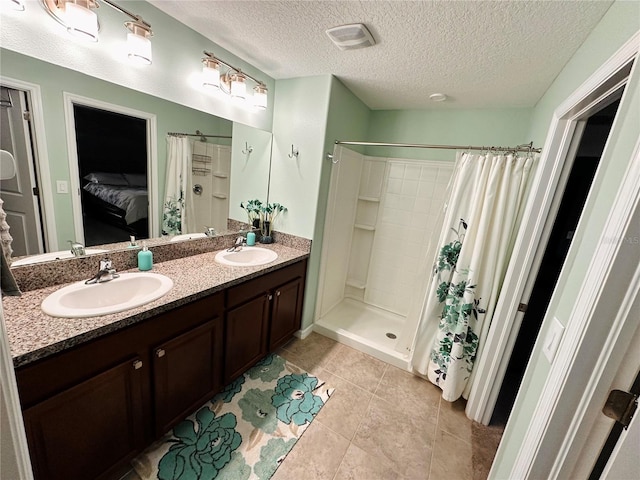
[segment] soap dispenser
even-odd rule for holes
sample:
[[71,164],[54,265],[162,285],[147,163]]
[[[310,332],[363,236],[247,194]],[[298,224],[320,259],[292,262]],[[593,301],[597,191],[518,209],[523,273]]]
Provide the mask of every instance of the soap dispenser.
[[153,255],[151,251],[147,247],[143,242],[142,250],[138,252],[137,257],[139,271],[147,271],[152,269],[153,263]]

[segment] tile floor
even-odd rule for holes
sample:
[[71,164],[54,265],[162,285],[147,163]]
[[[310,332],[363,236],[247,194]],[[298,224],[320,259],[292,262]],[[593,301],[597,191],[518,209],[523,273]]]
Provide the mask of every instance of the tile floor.
[[284,358],[317,376],[337,390],[273,476],[273,480],[358,480],[395,479],[428,480],[482,480],[487,476],[503,430],[499,427],[485,427],[469,420],[464,414],[464,401],[459,401],[452,404],[441,400],[439,389],[426,381],[321,335],[314,333],[304,340],[294,339],[277,352]]
[[[304,340],[294,339],[276,353],[336,388],[333,395],[275,473],[271,480],[480,480],[486,479],[502,433],[502,427],[485,427],[466,418],[463,401],[452,403],[441,401],[440,390],[429,382],[319,334],[313,333]],[[123,480],[132,480],[140,478],[131,471]]]

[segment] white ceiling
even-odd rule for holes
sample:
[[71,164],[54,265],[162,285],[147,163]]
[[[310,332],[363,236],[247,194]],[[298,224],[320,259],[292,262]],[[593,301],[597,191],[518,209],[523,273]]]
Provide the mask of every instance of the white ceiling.
[[[549,1],[527,0],[481,1],[229,1],[150,0],[150,3],[276,79],[328,74],[334,74],[371,109],[415,109],[440,107],[475,108],[525,107],[535,105],[561,70],[611,5],[611,0],[569,0]],[[365,23],[377,41],[377,45],[365,49],[342,51],[332,44],[324,32],[328,28],[347,23]],[[433,103],[427,98],[434,92],[447,93],[449,100],[443,103]]]

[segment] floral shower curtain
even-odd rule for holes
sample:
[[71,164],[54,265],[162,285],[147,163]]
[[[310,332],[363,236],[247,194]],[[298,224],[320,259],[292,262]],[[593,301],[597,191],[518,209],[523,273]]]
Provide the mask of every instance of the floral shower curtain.
[[167,136],[167,160],[165,190],[165,197],[163,209],[162,234],[167,235],[172,235],[184,233],[192,233],[195,227],[194,222],[192,190],[191,153],[191,146],[187,137],[173,136]]
[[412,367],[442,389],[444,400],[454,401],[461,396],[468,396],[474,363],[483,339],[487,334],[518,228],[533,158],[490,154],[481,155],[467,153],[462,156],[456,167],[437,249],[437,253],[413,350]]

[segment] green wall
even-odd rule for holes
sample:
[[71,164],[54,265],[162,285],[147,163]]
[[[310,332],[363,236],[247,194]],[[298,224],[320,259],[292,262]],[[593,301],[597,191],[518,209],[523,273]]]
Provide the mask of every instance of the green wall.
[[[611,208],[636,143],[640,135],[640,81],[636,65],[635,72],[627,86],[605,151],[580,223],[573,242],[577,247],[571,249],[546,315],[538,339],[543,338],[554,316],[565,326],[571,313]],[[640,2],[619,2],[614,3],[598,25],[565,67],[534,110],[530,135],[538,145],[543,142],[549,128],[554,110],[624,43],[640,28]],[[493,467],[491,479],[508,479],[514,460],[533,419],[534,412],[550,370],[550,364],[542,354],[539,340],[535,347]],[[548,468],[557,453],[557,443],[568,426],[564,424],[566,418],[557,414],[551,421],[551,434],[547,437],[538,460],[541,464],[538,468]],[[599,352],[594,352],[589,361],[595,362]],[[591,367],[585,363],[581,373],[588,372]],[[571,386],[573,396],[580,385]],[[570,406],[576,401],[566,396]],[[614,319],[602,319],[603,323]]]
[[[151,24],[154,34],[152,38],[153,61],[152,65],[139,65],[128,61],[126,53],[126,30],[122,24],[129,18],[113,8],[100,8],[98,12],[100,27],[99,42],[82,42],[70,37],[63,26],[53,19],[38,0],[27,1],[25,11],[19,12],[9,9],[0,9],[2,27],[0,31],[0,43],[4,49],[14,51],[100,79],[234,121],[265,130],[271,130],[275,81],[252,65],[239,58],[194,30],[166,14],[148,2],[136,0],[126,1],[126,8]],[[264,112],[246,108],[223,96],[219,96],[202,87],[201,79],[203,50],[213,52],[222,60],[231,64],[265,83],[268,88],[268,107]],[[225,8],[212,4],[212,9]]]
[[[532,108],[514,108],[512,109],[476,109],[468,110],[446,109],[420,110],[375,110],[371,112],[370,124],[367,135],[367,140],[373,142],[489,146],[513,146],[531,141],[528,137]],[[387,147],[367,147],[366,153],[375,156],[440,160],[455,160],[455,150],[445,150]]]
[[331,86],[323,154],[321,160],[321,166],[312,249],[308,269],[305,301],[303,315],[303,328],[309,327],[314,319],[316,305],[321,258],[322,245],[332,164],[326,157],[327,153],[333,153],[335,139],[343,138],[365,138],[369,120],[370,110],[335,77],[331,77]]
[[166,143],[165,136],[167,132],[193,132],[197,129],[209,134],[232,135],[232,122],[209,114],[107,82],[8,50],[0,49],[0,69],[2,76],[31,83],[38,84],[41,88],[47,149],[51,177],[58,244],[64,246],[67,240],[74,237],[74,233],[71,198],[70,194],[57,194],[55,188],[55,180],[69,180],[68,153],[64,111],[63,92],[67,92],[157,115],[157,166],[159,185],[159,201],[161,206],[164,192],[166,156]]

